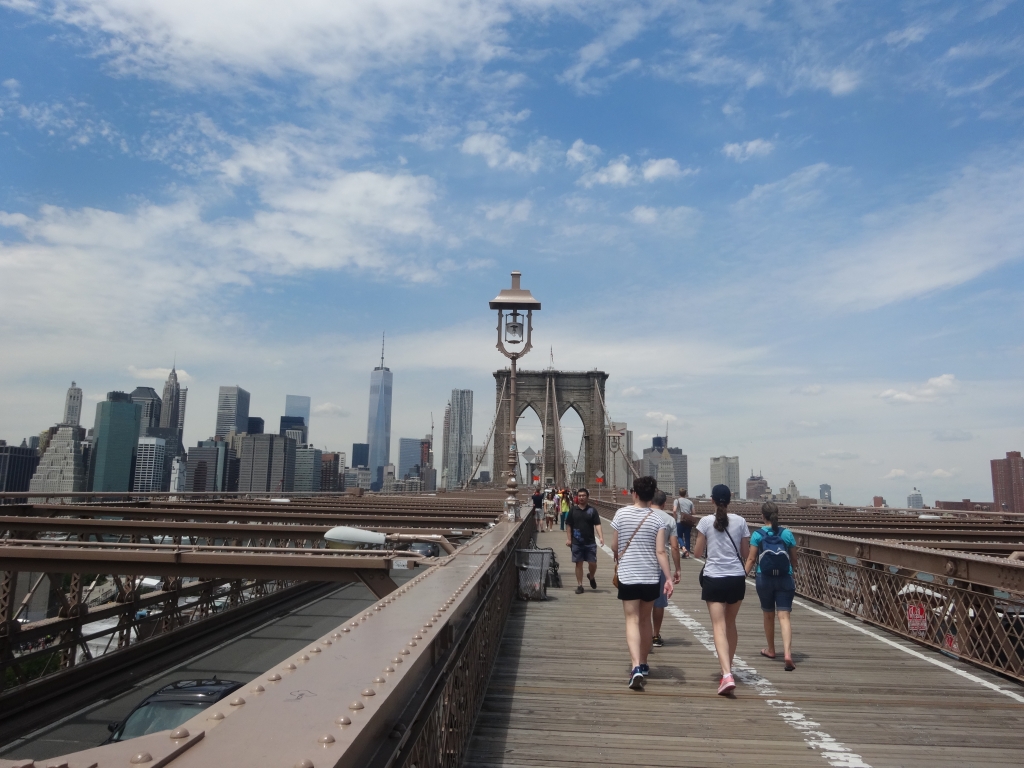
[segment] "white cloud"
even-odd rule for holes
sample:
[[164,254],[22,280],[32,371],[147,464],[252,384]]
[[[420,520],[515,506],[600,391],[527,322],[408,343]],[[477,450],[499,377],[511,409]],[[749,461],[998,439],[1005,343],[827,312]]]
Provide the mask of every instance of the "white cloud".
[[591,168],[597,157],[601,154],[601,150],[598,146],[586,144],[582,139],[577,139],[566,153],[567,164],[569,167],[582,166],[586,168]]
[[629,156],[622,155],[611,161],[604,167],[586,174],[579,179],[578,183],[587,188],[597,185],[625,186],[635,184],[637,180],[637,169],[629,164]]
[[902,469],[891,469],[887,474],[882,477],[882,479],[893,479],[898,478],[905,477],[907,473]]
[[341,406],[330,402],[326,402],[315,405],[312,410],[314,414],[321,414],[334,417],[344,418],[350,416],[350,412]]
[[928,380],[924,385],[912,387],[906,390],[888,389],[879,394],[880,398],[892,404],[907,404],[936,401],[959,392],[959,383],[953,374],[943,374]]
[[[571,83],[579,92],[592,93],[600,86],[601,81],[587,78],[591,70],[608,63],[610,55],[615,51],[638,36],[658,12],[645,7],[629,5],[621,11],[604,32],[579,50],[576,63],[566,69],[559,78],[563,82]],[[613,76],[635,69],[639,64],[638,60],[630,59],[615,72]]]
[[949,470],[941,469],[941,468],[933,471],[931,474],[932,477],[946,479],[954,477],[959,472],[956,468]]
[[506,201],[493,205],[481,207],[485,214],[485,218],[489,221],[502,220],[510,223],[523,222],[528,221],[532,208],[532,202],[527,199],[516,201]]
[[461,150],[464,154],[484,157],[488,167],[494,168],[535,172],[542,167],[541,144],[532,144],[525,153],[509,149],[507,138],[501,135],[492,133],[476,133],[467,137],[461,145]]
[[736,203],[735,208],[742,213],[758,205],[773,205],[780,209],[796,210],[810,206],[818,202],[822,196],[821,184],[829,176],[831,169],[827,163],[817,163],[797,170],[780,181],[757,185],[753,189],[747,196]]
[[646,206],[636,206],[628,215],[630,219],[636,223],[643,224],[654,224],[658,219],[658,211],[654,208]]
[[795,74],[795,81],[815,90],[827,90],[834,96],[842,96],[850,94],[860,86],[862,77],[856,72],[843,67],[833,68],[817,65],[797,67]]
[[820,457],[828,459],[849,460],[855,459],[859,457],[859,455],[849,451],[837,449],[830,449],[820,453]]
[[929,31],[928,27],[921,25],[911,25],[901,30],[890,32],[884,38],[885,43],[893,47],[903,48],[911,44],[923,41],[927,35]]
[[631,386],[626,388],[622,390],[622,396],[627,397],[634,397],[643,394],[644,390],[641,388],[635,386]]
[[812,384],[804,387],[799,390],[800,393],[809,396],[816,396],[820,394],[824,391],[822,386],[819,384]]
[[650,182],[661,179],[675,179],[686,175],[690,175],[697,172],[692,169],[681,169],[677,161],[671,158],[665,158],[661,159],[654,159],[646,161],[642,168],[642,173],[644,180]]
[[656,208],[640,205],[635,207],[625,215],[628,219],[634,223],[646,226],[656,226],[663,230],[670,230],[677,235],[692,235],[697,229],[701,220],[701,213],[695,209],[685,206]]
[[677,417],[675,415],[658,411],[650,411],[646,413],[646,418],[653,422],[664,423],[672,423],[678,421]]
[[[694,169],[681,169],[675,159],[667,158],[646,161],[642,167],[631,165],[629,155],[620,155],[602,168],[588,172],[581,176],[577,183],[587,188],[597,185],[626,186],[635,184],[639,181],[653,182],[663,179],[678,178],[696,173]],[[570,150],[569,161],[570,166],[579,165],[589,168],[593,167],[593,161],[597,153],[593,152],[597,148],[585,145],[577,147],[582,142],[578,140]]]
[[[128,371],[133,378],[144,380],[166,381],[171,371],[171,368],[138,368],[133,365],[129,365]],[[185,384],[192,381],[192,377],[183,369],[176,369],[176,373],[179,383]]]
[[775,146],[772,142],[767,140],[758,138],[742,143],[728,143],[724,145],[722,151],[724,155],[738,162],[744,162],[752,158],[766,156],[774,150]]

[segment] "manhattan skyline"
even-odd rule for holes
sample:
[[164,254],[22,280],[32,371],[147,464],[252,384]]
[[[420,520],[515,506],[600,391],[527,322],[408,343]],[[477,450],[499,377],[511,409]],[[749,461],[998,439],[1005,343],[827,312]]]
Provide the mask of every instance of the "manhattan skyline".
[[[991,496],[988,462],[1024,444],[1024,350],[1019,337],[1024,248],[1021,3],[805,6],[799,3],[606,3],[599,6],[470,1],[471,14],[445,3],[270,4],[211,1],[200,15],[189,4],[21,3],[0,8],[0,233],[0,437],[14,443],[59,421],[68,381],[80,382],[85,415],[110,391],[162,386],[176,352],[188,398],[185,446],[210,436],[218,387],[237,383],[253,394],[250,412],[275,425],[287,393],[310,395],[314,443],[342,451],[365,439],[366,375],[378,357],[379,330],[388,327],[388,363],[396,373],[391,435],[424,435],[455,387],[476,392],[474,421],[482,432],[493,418],[494,320],[485,305],[516,268],[545,309],[535,317],[535,349],[521,367],[567,369],[608,371],[611,418],[628,423],[639,448],[665,430],[696,467],[721,454],[759,468],[772,486],[832,484],[837,500],[903,499],[917,486],[927,500]],[[538,446],[533,414],[521,423],[520,444]]]

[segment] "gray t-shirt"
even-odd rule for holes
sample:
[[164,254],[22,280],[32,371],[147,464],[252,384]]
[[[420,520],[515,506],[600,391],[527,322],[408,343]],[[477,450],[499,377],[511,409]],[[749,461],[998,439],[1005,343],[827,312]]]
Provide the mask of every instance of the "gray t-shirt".
[[675,500],[673,504],[673,512],[677,522],[682,522],[685,524],[689,524],[682,519],[682,515],[692,515],[694,507],[693,503],[690,499],[680,497]]
[[665,551],[668,556],[671,551],[671,546],[670,539],[677,535],[675,527],[675,521],[670,513],[660,510],[656,510],[656,514],[662,518],[663,526],[666,530],[665,543]]
[[745,568],[741,560],[743,539],[749,539],[750,535],[748,526],[744,518],[738,515],[729,513],[727,531],[714,530],[715,515],[709,515],[701,518],[696,527],[698,532],[703,533],[707,541],[707,548],[704,572],[706,577],[717,578],[731,576],[745,576]]

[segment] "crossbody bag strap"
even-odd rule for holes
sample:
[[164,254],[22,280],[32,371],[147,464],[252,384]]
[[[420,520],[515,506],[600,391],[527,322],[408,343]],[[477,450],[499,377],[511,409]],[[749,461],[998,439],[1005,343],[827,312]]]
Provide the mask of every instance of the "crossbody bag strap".
[[623,550],[618,554],[616,559],[617,561],[621,560],[635,537],[643,525],[653,512],[652,509],[641,521],[641,522],[634,531]]
[[739,561],[745,570],[745,564],[737,546],[728,531],[728,525],[726,530],[722,532],[730,542],[733,547]]

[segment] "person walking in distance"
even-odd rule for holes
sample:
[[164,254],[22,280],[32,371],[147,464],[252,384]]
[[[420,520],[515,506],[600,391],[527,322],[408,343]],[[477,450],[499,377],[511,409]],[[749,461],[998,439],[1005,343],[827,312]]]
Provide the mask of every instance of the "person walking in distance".
[[533,510],[536,526],[538,532],[542,532],[544,529],[543,495],[539,487],[535,489],[532,498]]
[[546,529],[548,532],[553,531],[556,512],[556,507],[557,503],[554,490],[548,492],[547,496],[543,502],[543,506]]
[[565,523],[571,504],[569,493],[568,489],[563,488],[556,500],[558,503],[560,526],[560,530],[565,530]]
[[745,595],[745,560],[749,551],[749,529],[743,517],[727,512],[732,495],[727,485],[719,484],[712,489],[711,496],[716,508],[715,514],[701,518],[696,527],[698,532],[694,552],[698,558],[706,555],[706,561],[701,573],[702,599],[706,602],[712,622],[714,640],[722,671],[718,694],[727,695],[736,687],[732,671],[732,663],[738,642],[736,618]]
[[762,610],[767,647],[761,651],[761,655],[771,659],[776,658],[775,639],[775,616],[778,615],[782,636],[786,671],[793,671],[791,613],[795,592],[793,569],[796,563],[796,539],[790,530],[780,527],[778,506],[773,501],[762,504],[762,514],[767,525],[751,534],[749,551],[746,561],[746,570],[749,574],[756,564],[756,588]]
[[692,527],[696,521],[693,515],[694,507],[693,503],[688,497],[687,488],[679,488],[679,497],[673,502],[673,510],[676,520],[676,531],[683,558],[687,558],[691,549],[691,535]]
[[597,590],[595,574],[597,567],[597,541],[604,547],[604,540],[599,512],[589,504],[589,491],[582,487],[577,494],[577,503],[571,507],[566,519],[567,540],[566,545],[570,547],[578,585],[575,594],[584,594],[583,580],[584,562],[588,564],[589,573],[588,578],[592,589]]
[[[668,499],[666,493],[659,489],[655,493],[650,506],[657,510],[663,522],[667,539],[666,543],[669,547],[674,568],[673,585],[679,584],[681,567],[680,556],[680,550],[675,521],[672,515],[663,510]],[[661,635],[661,631],[665,610],[668,606],[668,597],[664,594],[665,574],[659,573],[659,595],[653,606],[652,617],[653,631],[652,646],[656,648],[665,646]]]
[[626,639],[631,659],[631,667],[628,684],[631,689],[643,691],[649,668],[647,662],[652,640],[652,615],[653,605],[659,594],[659,572],[666,577],[662,591],[670,598],[672,594],[673,585],[665,552],[666,536],[664,524],[650,504],[657,489],[656,479],[649,476],[635,478],[633,485],[633,503],[618,510],[612,520],[611,548],[615,554],[616,568],[613,583],[617,585],[619,598],[622,603],[626,627]]

